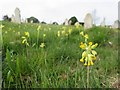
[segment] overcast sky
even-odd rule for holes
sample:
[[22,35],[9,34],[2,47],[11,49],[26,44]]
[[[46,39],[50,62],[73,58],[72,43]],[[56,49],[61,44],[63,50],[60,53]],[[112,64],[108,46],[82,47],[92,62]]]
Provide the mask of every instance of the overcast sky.
[[[13,13],[14,15],[14,11],[17,6],[19,8],[21,12],[21,16],[23,19],[27,18],[31,16],[33,16],[39,19],[40,23],[42,21],[44,21],[48,23],[53,22],[55,21],[59,23],[63,23],[66,18],[68,19],[73,16],[76,16],[79,21],[84,21],[84,18],[87,13],[91,13],[91,14],[95,15],[96,19],[96,23],[98,23],[99,25],[105,16],[106,24],[113,24],[114,21],[118,19],[118,1],[120,0],[0,0],[0,21],[4,15],[9,15],[7,16],[11,17]],[[93,14],[93,11],[96,10],[96,13]]]

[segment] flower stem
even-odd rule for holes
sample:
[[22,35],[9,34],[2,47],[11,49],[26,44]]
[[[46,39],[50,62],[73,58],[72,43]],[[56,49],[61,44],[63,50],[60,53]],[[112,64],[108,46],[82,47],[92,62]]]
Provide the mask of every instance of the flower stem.
[[89,88],[89,66],[87,66],[87,88]]

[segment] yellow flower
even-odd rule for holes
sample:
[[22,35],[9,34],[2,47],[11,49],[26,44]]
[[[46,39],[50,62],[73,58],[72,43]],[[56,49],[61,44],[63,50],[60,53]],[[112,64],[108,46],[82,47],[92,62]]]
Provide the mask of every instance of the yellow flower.
[[83,36],[85,34],[83,32],[79,32],[81,33],[79,34]]
[[88,61],[88,65],[89,67],[91,63],[89,62],[91,61]]
[[91,65],[93,65],[95,64],[91,61],[93,60],[90,61]]
[[86,61],[84,65],[86,66],[87,65]]
[[89,46],[93,45],[92,44],[92,42],[89,42]]
[[88,35],[89,34],[85,34],[84,36],[87,40],[89,38]]
[[43,37],[46,37],[46,34],[43,34]]
[[18,35],[20,35],[20,32],[18,32]]
[[70,33],[71,35],[72,29],[69,29],[68,33],[69,31],[69,35]]
[[26,39],[23,39],[22,43],[23,45],[26,41]]
[[25,36],[29,37],[29,32],[25,32],[25,34],[24,32]]
[[2,25],[0,25],[0,29],[4,28],[4,26]]
[[22,36],[23,39],[27,38],[23,36]]
[[80,27],[80,25],[78,21],[77,23],[75,23],[76,28],[79,29]]
[[86,49],[87,46],[85,42],[84,45],[81,41],[80,48],[85,49]]
[[43,43],[41,43],[40,47],[43,48],[45,47],[45,44]]
[[82,59],[81,57],[80,62],[84,62],[83,57]]
[[59,30],[57,36],[60,37],[60,32]]
[[98,46],[98,43],[97,43],[93,45],[92,44],[91,49],[97,48],[96,47]]
[[86,51],[85,50],[82,54],[82,57],[86,57],[87,55]]
[[97,55],[97,52],[94,50],[91,51],[93,55]]

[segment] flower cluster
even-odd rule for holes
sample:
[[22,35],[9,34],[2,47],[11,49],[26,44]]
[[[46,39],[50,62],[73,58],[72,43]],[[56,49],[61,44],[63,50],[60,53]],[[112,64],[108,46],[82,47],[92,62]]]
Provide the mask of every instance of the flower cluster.
[[29,36],[29,32],[24,32],[24,36],[22,36],[22,40],[23,38],[22,43],[23,44],[24,44],[28,46],[29,46],[28,39],[30,35]]
[[66,28],[66,27],[61,28],[64,29],[62,31],[58,31],[57,34],[58,38],[59,37],[62,35],[63,36],[67,36],[71,34],[72,33],[72,29],[70,27],[67,31]]
[[94,64],[93,61],[94,60],[96,60],[96,57],[97,53],[94,49],[98,46],[97,42],[96,44],[93,44],[93,42],[89,42],[87,41],[89,37],[87,36],[89,35],[82,33],[84,32],[79,33],[85,38],[85,43],[81,42],[80,44],[80,48],[84,50],[82,54],[82,59],[81,57],[80,62],[84,62],[84,65],[88,65],[89,66]]

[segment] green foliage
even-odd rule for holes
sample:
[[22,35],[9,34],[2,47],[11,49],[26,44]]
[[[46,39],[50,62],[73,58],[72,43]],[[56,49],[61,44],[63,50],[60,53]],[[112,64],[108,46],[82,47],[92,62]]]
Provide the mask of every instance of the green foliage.
[[3,18],[4,21],[11,21],[11,18],[8,17],[8,15],[4,15]]
[[[37,29],[39,25],[37,24],[33,24],[29,23],[25,24],[17,24],[9,22],[1,22],[4,26],[3,30],[2,28],[3,43],[2,48],[3,46],[3,55],[5,56],[3,62],[2,66],[3,86],[5,88],[57,88],[55,87],[61,88],[65,87],[67,88],[71,87],[84,88],[86,87],[86,71],[82,63],[78,62],[81,57],[82,51],[79,47],[79,42],[83,41],[83,39],[80,35],[80,32],[84,30],[83,29],[82,26],[79,30],[72,26],[53,25],[41,24],[41,27],[38,33]],[[110,86],[116,81],[111,80],[111,78],[116,78],[118,73],[119,74],[117,66],[118,66],[118,34],[119,30],[114,30],[107,28],[98,27],[94,27],[89,30],[85,31],[89,34],[90,40],[91,42],[98,43],[99,45],[97,49],[96,47],[96,50],[98,54],[97,59],[94,63],[94,64],[91,68],[90,74],[90,78],[91,82],[89,86],[92,88],[110,88],[114,86]],[[29,32],[30,36],[28,42],[30,46],[26,46],[21,43],[22,42],[22,38],[20,37],[24,36],[24,32]],[[63,27],[65,27],[65,32],[69,32],[68,31],[70,27],[72,30],[71,34],[67,36],[62,35],[58,38],[57,33],[59,31],[63,31]],[[44,41],[45,45],[45,48],[40,48],[39,45]],[[46,36],[43,41],[43,34],[46,34]],[[109,42],[113,42],[110,45]],[[20,32],[20,35],[17,33]]]
[[36,18],[32,16],[33,17],[27,18],[27,19],[30,24],[31,22],[34,23],[39,23],[39,20]]
[[73,25],[77,22],[78,22],[77,18],[74,16],[70,18],[69,21],[70,22],[71,20],[71,25]]

